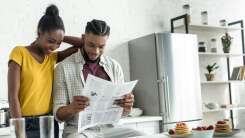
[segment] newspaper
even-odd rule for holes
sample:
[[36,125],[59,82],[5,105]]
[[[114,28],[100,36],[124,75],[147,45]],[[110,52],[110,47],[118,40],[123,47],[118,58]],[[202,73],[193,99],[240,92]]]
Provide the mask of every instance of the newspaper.
[[114,105],[115,100],[123,99],[123,95],[128,94],[132,91],[135,86],[138,80],[127,82],[128,83],[116,84],[94,76],[89,74],[87,78],[85,86],[83,90],[82,95],[88,97],[90,100],[90,104],[85,110],[80,112],[79,114],[78,125],[78,131],[79,133],[88,128],[99,125],[108,124],[113,124],[118,122],[122,116],[123,108],[115,104]]

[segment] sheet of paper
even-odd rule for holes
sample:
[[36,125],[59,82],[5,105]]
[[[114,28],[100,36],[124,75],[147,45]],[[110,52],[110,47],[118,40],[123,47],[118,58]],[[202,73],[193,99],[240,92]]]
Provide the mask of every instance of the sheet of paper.
[[123,108],[117,105],[113,104],[115,100],[124,98],[123,97],[123,95],[128,94],[132,91],[135,86],[138,80],[120,84],[116,84],[102,79],[89,74],[87,78],[85,86],[82,93],[83,96],[87,96],[90,100],[90,106],[88,106],[85,110],[80,112],[79,114],[78,127],[78,131],[79,133],[84,130],[91,127],[99,125],[108,124],[113,124],[118,122],[122,116]]

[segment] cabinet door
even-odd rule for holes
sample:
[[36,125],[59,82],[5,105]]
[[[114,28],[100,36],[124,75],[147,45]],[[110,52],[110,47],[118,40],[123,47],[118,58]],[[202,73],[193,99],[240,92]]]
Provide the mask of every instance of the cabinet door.
[[137,124],[135,123],[130,123],[126,124],[123,124],[123,127],[131,128],[136,130],[137,128]]
[[143,132],[148,135],[155,134],[159,133],[159,122],[157,121],[153,121],[149,122],[141,122],[137,123],[137,130]]

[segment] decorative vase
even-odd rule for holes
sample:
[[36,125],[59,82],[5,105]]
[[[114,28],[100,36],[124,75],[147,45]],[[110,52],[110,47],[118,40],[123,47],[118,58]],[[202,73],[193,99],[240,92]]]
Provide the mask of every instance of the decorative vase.
[[215,76],[216,75],[212,74],[207,73],[205,74],[207,81],[213,81]]

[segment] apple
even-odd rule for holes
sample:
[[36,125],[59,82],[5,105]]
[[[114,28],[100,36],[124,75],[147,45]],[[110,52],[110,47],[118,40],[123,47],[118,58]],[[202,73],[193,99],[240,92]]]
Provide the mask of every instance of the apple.
[[203,125],[202,130],[207,130],[207,128],[208,127],[204,126]]
[[207,128],[207,130],[213,130],[214,128],[214,126],[213,125],[209,125]]
[[196,130],[201,131],[202,129],[202,127],[197,127]]
[[168,133],[171,135],[175,134],[175,131],[173,129],[169,129]]

